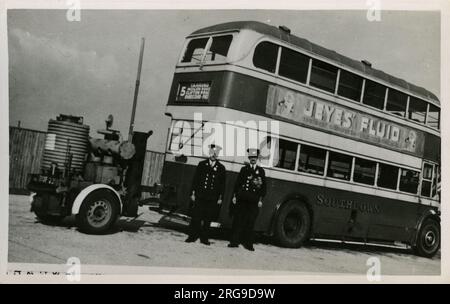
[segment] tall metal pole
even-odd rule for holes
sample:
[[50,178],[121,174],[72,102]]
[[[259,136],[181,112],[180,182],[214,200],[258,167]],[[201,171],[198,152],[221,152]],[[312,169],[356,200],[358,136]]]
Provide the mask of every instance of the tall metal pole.
[[131,143],[132,139],[133,131],[134,127],[135,115],[137,102],[138,92],[139,94],[140,78],[142,65],[144,48],[145,42],[145,38],[141,38],[140,54],[139,59],[138,67],[137,76],[135,87],[131,117],[128,136],[128,139]]

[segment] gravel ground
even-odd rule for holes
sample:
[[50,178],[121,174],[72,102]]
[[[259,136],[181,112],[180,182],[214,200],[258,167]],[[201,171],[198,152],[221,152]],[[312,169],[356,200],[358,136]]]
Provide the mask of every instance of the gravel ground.
[[69,257],[78,257],[83,264],[96,265],[115,265],[165,267],[212,268],[284,271],[293,271],[313,273],[326,273],[367,274],[366,260],[371,257],[378,257],[381,262],[381,275],[440,275],[440,253],[432,259],[418,257],[406,250],[353,245],[333,244],[322,242],[313,242],[307,246],[297,249],[280,248],[262,240],[255,246],[256,252],[250,252],[242,248],[227,249],[227,240],[219,234],[212,241],[212,246],[206,246],[200,243],[188,244],[184,242],[186,235],[182,230],[160,224],[162,215],[143,207],[139,210],[142,215],[135,220],[129,221],[123,219],[118,222],[117,229],[109,234],[100,236],[84,234],[78,231],[72,217],[66,218],[58,227],[41,224],[29,210],[28,196],[10,195],[9,236],[9,246],[8,259],[9,263],[38,263],[65,264]]

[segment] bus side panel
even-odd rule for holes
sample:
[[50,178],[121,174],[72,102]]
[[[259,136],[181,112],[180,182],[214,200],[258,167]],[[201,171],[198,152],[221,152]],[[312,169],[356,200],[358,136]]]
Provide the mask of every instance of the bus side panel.
[[273,213],[273,208],[279,203],[283,203],[289,194],[298,193],[304,197],[312,210],[313,222],[312,232],[314,237],[345,239],[400,241],[409,241],[414,234],[416,225],[420,214],[419,210],[420,204],[401,201],[354,192],[275,179],[269,179],[268,184],[268,193],[264,201],[264,207],[258,218],[255,229],[260,231],[267,229]]
[[[431,207],[418,204],[336,189],[277,179],[268,177],[267,181],[268,189],[263,206],[255,224],[255,231],[269,232],[277,204],[283,203],[294,194],[301,194],[303,201],[309,205],[313,216],[312,232],[314,237],[353,240],[369,240],[403,241],[408,242],[413,239],[417,222],[423,213]],[[169,203],[176,208],[177,212],[188,214],[190,189],[195,170],[195,165],[166,161],[164,167],[162,178],[162,183],[169,184],[177,186],[177,194]],[[226,228],[230,228],[232,221],[228,211],[234,185],[237,176],[236,172],[227,171],[226,192],[217,220]]]

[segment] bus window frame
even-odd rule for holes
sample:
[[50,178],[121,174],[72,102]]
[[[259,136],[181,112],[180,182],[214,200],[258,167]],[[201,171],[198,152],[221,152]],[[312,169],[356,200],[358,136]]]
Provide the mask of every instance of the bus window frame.
[[[401,165],[374,159],[366,156],[328,147],[324,147],[310,142],[304,142],[283,136],[268,134],[267,136],[277,140],[282,140],[297,144],[296,166],[294,170],[274,166],[273,159],[274,155],[273,150],[279,145],[271,145],[271,154],[269,162],[269,165],[264,165],[263,167],[273,170],[280,171],[297,175],[303,175],[311,177],[321,178],[324,180],[331,180],[349,184],[353,184],[371,189],[392,192],[417,197],[419,194],[419,190],[415,193],[406,192],[399,189],[401,170],[408,170],[421,173],[420,170],[416,168]],[[298,171],[298,163],[302,146],[309,146],[320,149],[325,150],[324,170],[323,174],[316,174],[303,171]],[[328,176],[329,156],[330,152],[343,154],[352,158],[351,171],[350,173],[351,179],[347,180]],[[375,173],[374,184],[368,184],[357,182],[353,180],[356,158],[368,161],[374,162],[376,166],[375,169]],[[378,182],[379,168],[380,164],[391,166],[397,168],[397,172],[396,189],[394,189],[378,186]],[[430,197],[425,197],[428,199],[433,199]],[[419,183],[419,187],[421,187],[420,182]]]
[[[425,198],[428,199],[434,200],[432,194],[434,181],[435,167],[440,165],[437,163],[426,160],[424,160],[422,165],[422,169],[420,173],[420,182],[419,186],[420,192],[420,196]],[[426,196],[422,194],[422,190],[423,182],[425,180],[426,182],[430,182],[430,195],[428,196]],[[426,165],[431,165],[432,168],[431,169],[432,174],[430,179],[424,179],[424,175],[424,170]]]
[[[265,133],[267,134],[266,138],[269,137],[278,141],[283,140],[297,145],[295,164],[295,169],[288,169],[274,166],[274,155],[275,148],[279,148],[278,144],[275,145],[271,144],[271,154],[267,164],[260,163],[260,166],[272,170],[284,172],[292,174],[295,176],[301,175],[320,179],[326,183],[327,180],[363,187],[370,189],[384,191],[417,197],[419,195],[429,200],[438,201],[432,197],[432,189],[434,181],[435,167],[439,164],[428,161],[423,162],[422,169],[427,164],[432,165],[432,172],[430,196],[422,196],[419,190],[422,186],[423,175],[421,171],[418,190],[415,194],[408,192],[399,190],[400,176],[402,170],[418,171],[417,168],[403,166],[370,158],[365,156],[349,152],[322,146],[309,142],[305,142],[282,136]],[[298,170],[300,155],[302,146],[309,146],[320,149],[325,150],[324,170],[323,174],[316,174]],[[342,154],[352,158],[351,165],[350,178],[349,180],[328,176],[329,161],[331,152]],[[353,180],[354,175],[356,158],[373,162],[376,163],[374,184],[366,184],[357,182]],[[379,170],[381,164],[396,167],[398,175],[396,182],[396,189],[378,186]],[[170,148],[172,142],[174,125],[178,121],[184,121],[189,122],[189,120],[181,119],[173,119],[170,126],[166,152],[170,154],[176,154],[176,151],[172,151]]]
[[[273,77],[278,78],[284,81],[332,96],[337,97],[345,101],[362,105],[369,109],[371,109],[388,116],[392,117],[416,124],[431,130],[440,131],[441,129],[441,106],[435,101],[408,91],[405,89],[371,76],[341,65],[334,62],[328,58],[325,58],[318,55],[299,48],[295,48],[284,42],[264,37],[258,40],[252,47],[251,54],[251,68],[257,71]],[[309,57],[309,63],[306,83],[302,83],[286,77],[279,75],[280,55],[281,49],[284,47]],[[335,88],[334,92],[327,91],[311,85],[310,84],[312,65],[312,60],[318,60],[331,65],[338,69],[337,74]],[[438,108],[439,112],[439,128],[437,129],[428,125],[426,121],[423,123],[408,119],[409,101],[411,97],[419,99],[429,105],[431,104]],[[278,46],[278,55],[276,69],[274,73],[268,71],[254,66],[252,61],[254,52],[256,46],[263,41],[270,42]],[[360,97],[358,101],[336,94],[340,83],[339,80],[340,69],[348,73],[351,73],[362,78],[362,84]],[[383,109],[379,108],[363,103],[366,87],[366,81],[371,81],[385,87]],[[395,90],[407,95],[407,106],[405,112],[405,116],[401,116],[391,113],[386,110],[386,105],[388,96],[388,92],[390,89]],[[428,116],[428,111],[426,114],[426,119]]]
[[[233,61],[229,57],[230,52],[232,51],[233,43],[235,40],[238,33],[237,31],[226,31],[228,32],[215,33],[190,36],[186,38],[182,51],[177,61],[176,67],[186,67],[195,66],[193,67],[210,66],[228,64]],[[229,35],[233,36],[231,40],[227,55],[225,60],[220,62],[208,61],[204,61],[205,57],[212,43],[214,37],[228,36]],[[195,39],[201,39],[204,38],[209,38],[203,52],[201,59],[199,63],[187,62],[182,62],[183,59],[188,46],[191,41]]]

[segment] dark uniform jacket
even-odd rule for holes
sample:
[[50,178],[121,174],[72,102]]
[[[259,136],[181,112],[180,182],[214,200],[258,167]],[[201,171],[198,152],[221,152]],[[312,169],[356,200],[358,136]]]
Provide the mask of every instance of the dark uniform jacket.
[[235,184],[234,191],[236,195],[238,200],[243,201],[242,203],[249,203],[251,204],[256,203],[266,195],[266,178],[264,169],[261,167],[256,165],[254,170],[249,164],[241,168],[241,169]]
[[191,189],[191,193],[195,191],[196,200],[212,200],[216,202],[219,198],[219,196],[224,197],[225,186],[226,170],[224,166],[218,161],[215,162],[214,166],[211,167],[209,158],[199,163],[196,169]]

